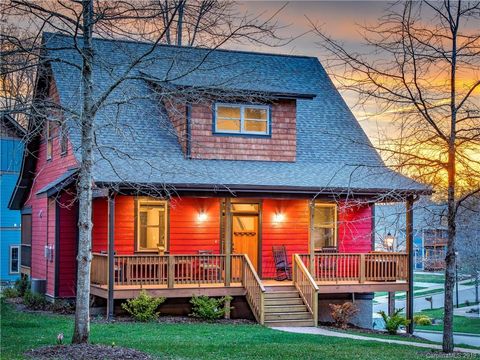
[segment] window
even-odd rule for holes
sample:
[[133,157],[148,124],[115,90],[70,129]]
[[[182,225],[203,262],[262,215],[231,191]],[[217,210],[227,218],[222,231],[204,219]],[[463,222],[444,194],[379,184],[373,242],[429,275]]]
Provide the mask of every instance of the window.
[[51,160],[52,159],[53,147],[53,121],[48,119],[46,121],[46,139],[47,143],[46,150],[47,154],[46,156],[47,160]]
[[166,201],[145,200],[139,200],[138,203],[137,226],[137,251],[155,251],[162,252],[167,249],[167,205]]
[[27,268],[31,268],[31,251],[32,229],[32,214],[22,214],[21,217],[22,224],[21,225],[21,266]]
[[64,156],[67,154],[68,146],[68,139],[66,127],[66,121],[63,121],[60,128],[60,147],[61,155]]
[[260,105],[245,105],[223,104],[216,104],[215,113],[215,132],[218,133],[238,134],[269,135],[270,133],[270,110],[268,106]]
[[19,273],[20,261],[20,249],[18,245],[16,245],[10,247],[10,272],[11,274],[15,274]]
[[337,219],[337,210],[335,204],[321,204],[315,203],[313,209],[312,237],[315,250],[321,250],[325,247],[335,247],[337,244],[337,233],[336,229]]

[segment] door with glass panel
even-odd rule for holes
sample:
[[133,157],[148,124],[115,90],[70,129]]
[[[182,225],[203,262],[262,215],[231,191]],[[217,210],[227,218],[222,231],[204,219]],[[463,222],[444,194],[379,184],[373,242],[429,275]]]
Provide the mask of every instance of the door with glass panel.
[[232,252],[234,254],[246,254],[249,258],[254,268],[258,271],[260,259],[259,253],[260,235],[260,202],[236,202],[231,203],[231,215]]
[[138,201],[138,227],[137,248],[136,250],[141,252],[146,251],[157,252],[161,254],[165,252],[167,248],[167,205],[165,201],[143,200]]

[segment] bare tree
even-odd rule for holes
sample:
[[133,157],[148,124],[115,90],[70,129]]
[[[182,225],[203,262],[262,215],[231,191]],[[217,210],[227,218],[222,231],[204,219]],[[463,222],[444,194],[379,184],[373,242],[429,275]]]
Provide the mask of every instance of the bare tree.
[[[92,188],[94,180],[92,171],[95,159],[93,153],[103,154],[104,149],[96,143],[95,136],[96,127],[95,119],[100,110],[107,106],[119,106],[139,98],[140,94],[133,94],[121,100],[122,104],[110,103],[110,95],[127,83],[145,77],[137,68],[156,62],[156,48],[163,43],[170,43],[175,31],[177,35],[177,42],[181,45],[184,31],[190,46],[202,41],[203,45],[210,44],[210,49],[185,71],[160,79],[144,78],[145,81],[158,83],[177,80],[197,70],[215,49],[231,41],[245,40],[265,43],[267,38],[278,40],[275,35],[276,24],[273,17],[265,18],[238,15],[220,18],[219,14],[211,14],[222,9],[231,9],[231,3],[214,1],[192,2],[187,6],[184,1],[170,3],[166,1],[142,2],[133,5],[127,2],[98,2],[88,0],[65,2],[60,0],[46,3],[24,0],[13,0],[1,6],[4,12],[10,14],[11,18],[31,19],[28,38],[30,46],[26,46],[26,40],[11,42],[12,53],[34,57],[34,65],[46,67],[52,62],[65,60],[45,56],[49,45],[41,43],[41,32],[48,28],[70,36],[72,49],[80,60],[67,62],[73,73],[78,74],[82,93],[80,104],[77,108],[56,103],[45,96],[39,97],[33,101],[29,110],[25,112],[36,116],[37,133],[44,127],[48,117],[54,112],[61,117],[74,119],[81,132],[81,152],[76,190],[79,212],[75,327],[72,342],[77,343],[88,342],[90,330],[90,273],[92,238]],[[95,35],[106,38],[150,39],[139,53],[129,54],[129,60],[119,72],[110,70],[109,64],[104,64],[105,60],[94,54]],[[162,102],[169,98],[182,96],[187,101],[206,99],[212,95],[206,90],[185,89],[182,94],[167,87],[157,86],[153,96]],[[98,92],[99,86],[95,82],[95,70],[103,67],[113,78],[108,87]],[[10,65],[8,72],[14,76],[24,69],[32,67],[32,63],[21,62]],[[113,118],[111,126],[118,126]],[[120,154],[122,149],[112,149]],[[152,171],[160,171],[152,166]]]
[[377,146],[389,165],[416,179],[433,185],[439,196],[447,200],[448,208],[448,245],[446,257],[445,310],[443,348],[445,352],[453,352],[453,296],[455,268],[456,232],[456,218],[459,207],[468,197],[480,191],[480,160],[477,155],[480,144],[480,129],[478,125],[480,117],[478,94],[480,87],[480,77],[478,71],[480,61],[480,3],[467,1],[417,2],[408,1],[392,5],[374,26],[362,26],[361,30],[365,44],[364,53],[351,52],[342,44],[332,39],[321,27],[310,21],[313,29],[319,37],[321,46],[331,55],[328,60],[330,73],[343,89],[352,91],[358,95],[358,106],[377,108],[377,115],[387,116],[397,130],[387,135]]

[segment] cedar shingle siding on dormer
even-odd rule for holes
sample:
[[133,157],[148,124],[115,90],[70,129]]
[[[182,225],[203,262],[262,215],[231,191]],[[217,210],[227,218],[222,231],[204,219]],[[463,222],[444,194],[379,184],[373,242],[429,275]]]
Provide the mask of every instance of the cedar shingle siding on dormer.
[[271,104],[271,135],[262,137],[240,134],[215,134],[213,130],[214,126],[214,103],[206,105],[191,104],[190,120],[190,138],[189,145],[187,145],[186,113],[184,105],[169,103],[164,105],[176,131],[183,152],[187,156],[187,146],[189,146],[188,155],[193,159],[242,160],[272,161],[281,162],[294,162],[296,158],[296,100],[281,100]]

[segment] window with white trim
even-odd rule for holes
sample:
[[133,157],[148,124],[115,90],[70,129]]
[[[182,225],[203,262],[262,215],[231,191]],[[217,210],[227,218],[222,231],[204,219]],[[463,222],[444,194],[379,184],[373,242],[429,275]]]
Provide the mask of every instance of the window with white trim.
[[215,105],[215,126],[214,128],[216,133],[236,134],[257,135],[270,135],[270,110],[269,106],[261,105],[226,104],[221,104],[219,103]]
[[164,252],[167,248],[167,201],[149,200],[140,200],[138,202],[137,225],[137,251],[153,251]]
[[312,234],[314,247],[315,251],[320,251],[325,248],[337,247],[337,211],[336,204],[315,203],[313,208],[312,225]]
[[15,246],[10,246],[10,273],[13,274],[17,274],[19,273],[20,263],[20,247],[17,245],[13,245]]

